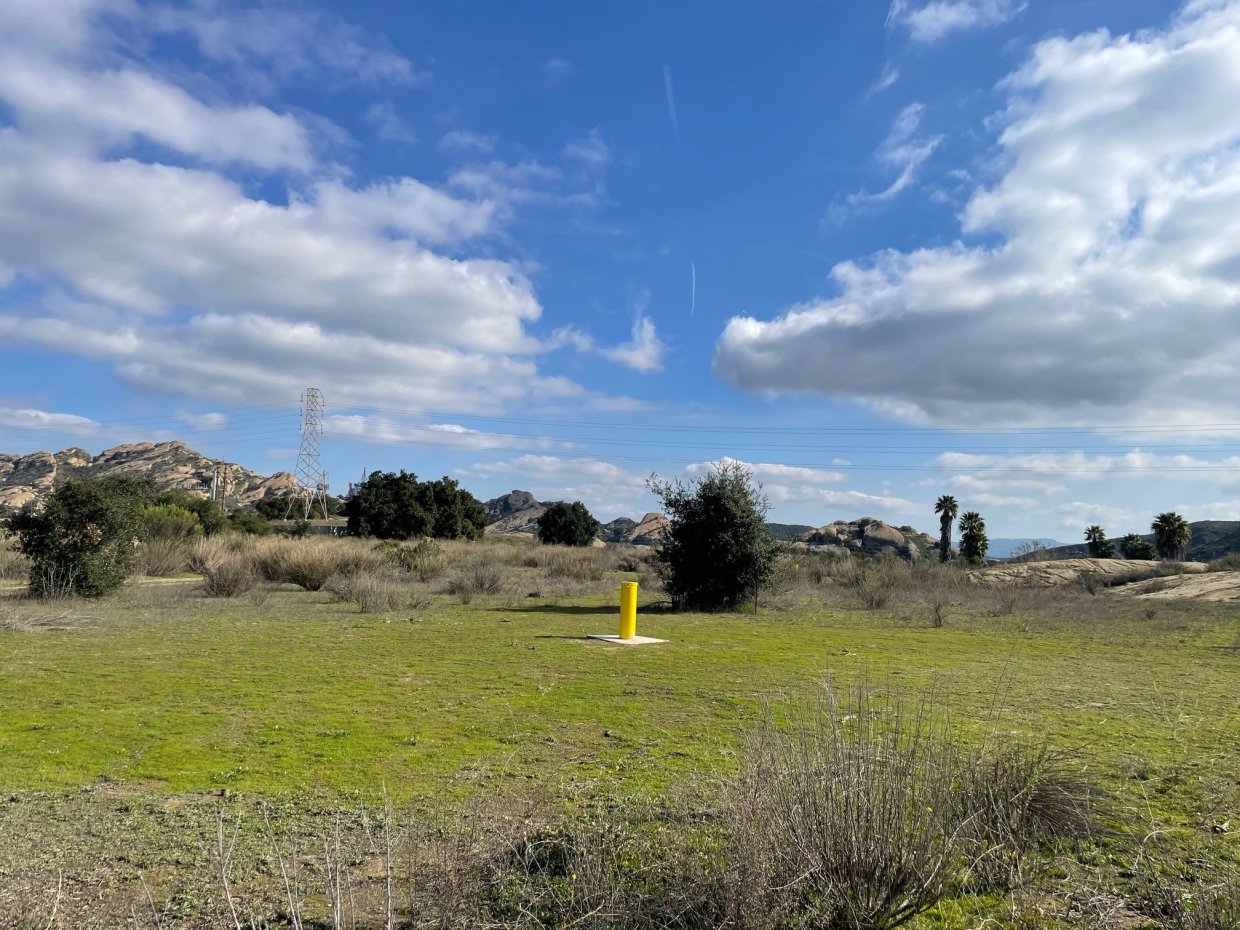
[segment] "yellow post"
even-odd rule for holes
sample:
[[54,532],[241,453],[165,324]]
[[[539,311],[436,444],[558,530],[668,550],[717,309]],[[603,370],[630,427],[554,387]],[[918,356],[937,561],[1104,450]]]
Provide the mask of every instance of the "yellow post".
[[631,639],[635,636],[636,628],[636,615],[638,595],[638,582],[621,582],[619,639]]

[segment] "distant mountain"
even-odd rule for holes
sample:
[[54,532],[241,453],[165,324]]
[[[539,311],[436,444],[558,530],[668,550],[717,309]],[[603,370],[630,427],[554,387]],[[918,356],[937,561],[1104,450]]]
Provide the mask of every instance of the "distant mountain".
[[1016,548],[1030,542],[1036,542],[1048,549],[1065,546],[1061,541],[1049,538],[991,538],[989,542],[988,556],[995,558],[1009,558],[1013,555]]
[[[1240,552],[1240,521],[1198,521],[1189,524],[1191,532],[1190,542],[1186,555],[1186,561],[1208,562],[1233,552]],[[1088,547],[1083,543],[1064,545],[1048,550],[1048,557],[1057,559],[1086,557],[1088,553]],[[1155,542],[1154,534],[1144,534],[1141,538],[1151,543]],[[1113,537],[1118,549],[1119,537]]]
[[[59,481],[71,476],[100,477],[108,475],[148,476],[159,490],[181,490],[203,498],[209,495],[215,461],[191,449],[182,441],[119,445],[94,456],[81,448],[70,448],[57,453],[39,452],[23,455],[0,453],[0,507],[16,508],[50,493]],[[284,471],[267,477],[231,463],[230,503],[243,506],[271,496],[283,496],[296,488],[295,477]]]
[[815,527],[811,525],[767,523],[766,528],[769,533],[782,541],[794,541],[804,534],[815,530]]

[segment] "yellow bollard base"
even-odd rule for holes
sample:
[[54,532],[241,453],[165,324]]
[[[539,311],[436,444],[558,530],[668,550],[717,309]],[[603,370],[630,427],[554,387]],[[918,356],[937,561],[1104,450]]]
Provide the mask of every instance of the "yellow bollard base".
[[665,640],[654,638],[634,635],[630,638],[625,639],[615,634],[591,634],[586,638],[622,645],[640,645],[657,644],[666,642]]

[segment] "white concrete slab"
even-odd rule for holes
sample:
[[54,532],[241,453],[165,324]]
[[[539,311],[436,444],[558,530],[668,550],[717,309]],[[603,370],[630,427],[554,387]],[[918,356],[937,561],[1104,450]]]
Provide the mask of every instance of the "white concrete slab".
[[592,634],[587,637],[615,644],[631,646],[664,643],[665,640],[641,636],[637,636],[627,639],[622,639],[617,635]]

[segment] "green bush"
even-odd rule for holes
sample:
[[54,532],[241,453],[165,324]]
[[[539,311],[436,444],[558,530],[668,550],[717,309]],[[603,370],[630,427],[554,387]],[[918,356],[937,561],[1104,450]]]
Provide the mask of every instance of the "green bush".
[[148,483],[127,478],[104,478],[100,479],[70,479],[54,491],[39,508],[29,504],[8,520],[8,530],[17,537],[19,550],[31,560],[29,590],[32,595],[44,597],[77,595],[98,596],[120,587],[129,573],[141,524],[141,511],[150,494]]
[[236,511],[227,517],[227,525],[235,531],[257,536],[267,536],[272,534],[272,528],[267,518],[255,511]]
[[151,501],[154,505],[173,505],[194,514],[204,535],[211,536],[226,529],[228,525],[227,517],[218,502],[192,495],[184,491],[176,490],[155,494]]
[[399,540],[421,537],[478,539],[486,525],[486,511],[473,495],[459,487],[456,481],[447,477],[434,481],[420,482],[415,475],[402,470],[399,474],[388,472],[374,472],[358,487],[346,506],[349,535]]
[[551,504],[538,519],[537,525],[539,540],[545,544],[583,547],[591,545],[597,534],[600,524],[580,501],[576,501],[571,504],[564,502],[556,502]]
[[751,599],[772,579],[780,543],[764,528],[769,502],[752,480],[752,473],[739,462],[726,462],[715,467],[709,475],[693,479],[688,485],[678,480],[664,483],[653,477],[648,486],[661,501],[670,524],[656,551],[656,560],[667,591],[678,609],[729,609]]
[[153,503],[145,506],[141,511],[139,536],[142,541],[161,540],[188,542],[202,533],[202,526],[196,514],[175,504],[165,503]]

